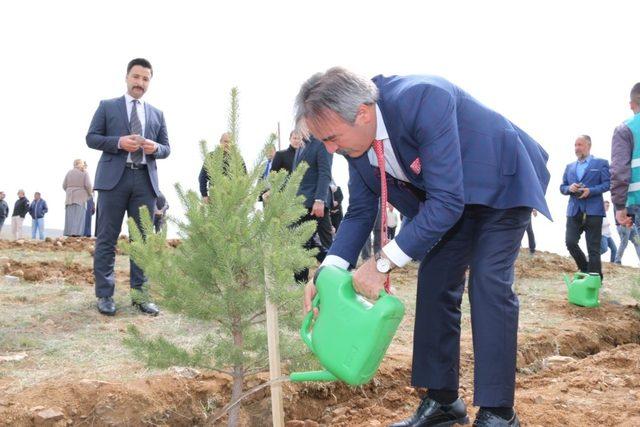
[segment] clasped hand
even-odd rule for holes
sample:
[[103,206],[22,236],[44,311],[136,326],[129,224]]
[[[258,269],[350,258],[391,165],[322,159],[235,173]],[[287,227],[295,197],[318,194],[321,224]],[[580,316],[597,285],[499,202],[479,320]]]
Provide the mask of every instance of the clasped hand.
[[119,147],[124,150],[131,153],[136,151],[141,148],[142,148],[145,154],[149,155],[155,153],[157,150],[157,143],[149,139],[146,139],[139,135],[128,135],[120,137],[119,142]]

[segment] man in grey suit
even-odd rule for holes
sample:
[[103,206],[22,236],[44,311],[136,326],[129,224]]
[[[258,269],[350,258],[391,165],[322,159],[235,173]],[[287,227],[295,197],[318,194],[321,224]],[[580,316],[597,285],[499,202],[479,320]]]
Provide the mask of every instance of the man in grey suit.
[[[115,284],[114,264],[116,243],[120,232],[125,211],[140,225],[139,208],[146,205],[151,216],[154,211],[156,197],[160,194],[158,181],[156,159],[167,158],[171,152],[163,113],[143,100],[153,74],[152,66],[146,59],[136,58],[128,63],[126,77],[127,93],[122,97],[101,101],[91,123],[86,139],[87,145],[103,152],[97,167],[94,189],[99,191],[97,206],[99,214],[96,221],[96,245],[94,260],[95,287],[99,312],[106,315],[115,315],[116,309],[113,299]],[[151,302],[143,288],[146,279],[142,270],[131,260],[130,267],[130,281],[133,305],[145,314],[154,315],[160,314],[157,306]]]

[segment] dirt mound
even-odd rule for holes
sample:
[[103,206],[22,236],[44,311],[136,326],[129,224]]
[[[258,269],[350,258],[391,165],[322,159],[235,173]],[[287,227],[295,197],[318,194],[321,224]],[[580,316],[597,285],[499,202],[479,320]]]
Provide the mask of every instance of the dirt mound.
[[0,425],[12,426],[19,425],[32,425],[33,420],[38,412],[47,408],[52,408],[64,413],[64,418],[60,425],[117,425],[140,426],[156,425],[189,426],[200,424],[206,419],[207,414],[217,406],[221,406],[217,399],[230,393],[228,389],[229,379],[214,375],[201,376],[193,379],[175,375],[163,375],[124,384],[119,382],[109,382],[84,379],[76,382],[62,381],[22,393],[9,399],[0,400]]
[[[136,426],[159,425],[184,426],[203,425],[229,400],[231,379],[223,375],[213,374],[201,374],[191,379],[175,374],[158,376],[126,383],[90,380],[66,381],[30,389],[8,398],[0,399],[0,426],[31,425],[38,412],[50,408],[64,414],[60,425],[121,425]],[[399,405],[414,404],[419,400],[415,390],[400,385],[406,384],[410,371],[410,363],[406,356],[395,360],[392,355],[391,362],[385,364],[374,382],[354,389],[338,383],[318,384],[288,384],[284,385],[286,398],[285,404],[286,420],[309,419],[332,425],[369,425],[369,418],[392,420]],[[241,425],[260,426],[270,426],[270,404],[268,388],[244,402]],[[248,387],[265,382],[265,374],[246,383]],[[227,421],[223,417],[216,425],[222,425]]]
[[[47,238],[43,241],[35,240],[0,240],[0,250],[15,249],[32,251],[37,252],[54,252],[58,251],[77,252],[88,252],[93,255],[95,248],[95,238],[81,237],[60,237],[58,238]],[[181,243],[181,239],[167,239],[167,246],[174,248],[178,247]],[[116,247],[116,254],[123,254],[117,246]],[[127,236],[120,236],[118,240],[126,240]]]
[[640,317],[636,308],[611,304],[605,304],[599,310],[587,309],[556,301],[549,301],[544,310],[551,313],[558,312],[572,320],[565,321],[560,330],[546,330],[538,334],[521,336],[518,351],[517,367],[525,373],[534,372],[542,368],[543,360],[550,356],[557,355],[583,358],[620,345],[631,343],[640,344]]
[[[550,301],[548,311],[559,311],[569,318],[559,333],[553,328],[537,334],[521,336],[518,354],[518,366],[519,370],[516,402],[521,418],[534,425],[555,426],[577,425],[584,426],[618,425],[626,419],[640,414],[640,317],[636,308],[608,304],[597,310],[591,310]],[[353,388],[338,383],[295,385],[288,389],[287,394],[293,398],[286,416],[299,420],[310,419],[332,426],[365,426],[382,425],[412,414],[423,391],[408,387],[411,381],[411,354],[390,352],[373,381],[361,387]],[[557,355],[567,356],[563,360],[577,360],[574,377],[582,376],[585,382],[598,385],[601,376],[627,378],[621,374],[636,369],[628,381],[612,380],[616,391],[616,396],[625,396],[626,400],[607,399],[608,408],[604,403],[599,407],[603,414],[610,414],[594,418],[593,422],[583,420],[581,412],[572,411],[571,406],[558,407],[564,411],[563,419],[550,417],[539,423],[540,415],[545,413],[545,408],[539,407],[540,398],[534,396],[537,383],[554,383],[557,370],[549,361]],[[461,396],[469,406],[473,399],[473,362],[468,346],[463,339],[463,351],[461,355]],[[538,380],[521,392],[520,385],[533,373]],[[598,372],[583,368],[592,364],[599,366]],[[268,417],[268,400],[264,399],[263,410]],[[256,413],[256,403],[250,409]],[[586,411],[590,408],[585,405],[582,409]],[[557,395],[550,391],[549,396]],[[520,400],[521,393],[526,397]]]
[[[532,257],[528,252],[528,250],[522,249],[515,265],[515,274],[517,278],[533,278],[544,279],[561,278],[563,274],[571,275],[577,271],[576,264],[571,258],[548,252],[538,251]],[[606,276],[615,276],[620,274],[627,273],[631,270],[637,270],[632,268],[606,262],[602,263],[603,274]]]
[[0,240],[0,250],[7,249],[16,249],[36,251],[40,252],[65,251],[81,252],[86,251],[92,252],[94,250],[95,240],[94,238],[81,237],[61,237],[57,238],[47,238],[43,241],[33,240]]
[[94,277],[92,268],[78,264],[73,262],[67,263],[60,261],[47,261],[25,262],[10,260],[0,268],[1,274],[15,276],[30,282],[56,282],[63,281],[67,283],[80,285],[94,283]]
[[602,352],[590,357],[563,365],[546,369],[535,375],[520,378],[518,382],[518,409],[521,419],[529,420],[529,425],[538,426],[640,426],[640,346],[636,344],[627,344]]

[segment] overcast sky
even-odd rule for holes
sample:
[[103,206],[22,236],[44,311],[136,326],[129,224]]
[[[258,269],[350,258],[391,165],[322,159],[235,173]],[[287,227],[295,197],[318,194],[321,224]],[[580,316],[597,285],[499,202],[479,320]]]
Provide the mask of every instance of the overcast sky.
[[[181,208],[173,190],[174,182],[196,190],[201,160],[197,142],[203,138],[214,144],[225,130],[230,87],[240,88],[241,126],[239,144],[245,159],[252,165],[264,141],[280,122],[283,136],[292,128],[292,103],[300,84],[313,73],[338,64],[371,77],[378,74],[438,74],[461,86],[486,105],[505,115],[533,136],[550,154],[549,168],[552,174],[547,197],[555,222],[539,217],[533,221],[539,248],[565,254],[564,239],[566,199],[558,190],[565,164],[574,160],[573,143],[578,134],[592,135],[594,155],[609,159],[611,135],[616,125],[631,115],[628,105],[628,91],[640,78],[640,56],[638,52],[640,2],[522,1],[431,1],[207,2],[113,1],[106,2],[84,1],[47,1],[13,2],[0,6],[1,65],[0,70],[0,185],[12,207],[17,189],[24,188],[31,200],[34,191],[40,191],[50,206],[46,227],[64,228],[64,194],[61,183],[74,158],[86,158],[93,178],[100,152],[87,148],[84,137],[99,100],[123,95],[126,63],[134,57],[147,57],[154,66],[154,77],[144,99],[165,112],[172,151],[170,158],[158,161],[160,183],[171,204],[170,214],[178,215]],[[346,188],[346,161],[335,156],[334,179]],[[635,255],[628,249],[624,261],[637,265]]]

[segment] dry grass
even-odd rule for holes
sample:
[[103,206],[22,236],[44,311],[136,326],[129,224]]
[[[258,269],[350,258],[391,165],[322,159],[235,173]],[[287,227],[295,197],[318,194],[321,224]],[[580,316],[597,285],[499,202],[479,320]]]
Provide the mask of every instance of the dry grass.
[[[87,284],[76,286],[59,282],[51,283],[33,283],[23,282],[12,284],[0,282],[0,354],[26,352],[29,357],[19,362],[0,363],[0,378],[11,379],[9,387],[0,389],[8,393],[15,392],[45,380],[66,377],[90,378],[101,380],[123,380],[145,376],[150,373],[131,353],[122,343],[127,325],[134,324],[147,336],[162,334],[181,346],[191,347],[212,330],[209,325],[193,321],[165,311],[158,317],[154,318],[142,315],[131,306],[128,283],[122,282],[117,284],[115,298],[118,309],[117,316],[110,318],[100,315],[95,308],[94,287]],[[62,252],[33,252],[21,255],[20,260],[40,261],[45,260],[66,260],[85,263],[90,262],[89,254]],[[119,256],[117,269],[128,268],[128,258]],[[0,251],[0,255],[16,260],[15,251]]]

